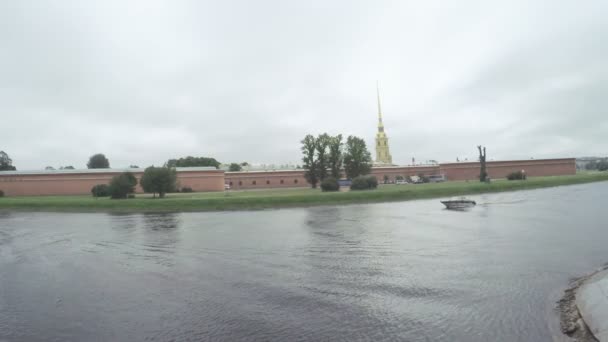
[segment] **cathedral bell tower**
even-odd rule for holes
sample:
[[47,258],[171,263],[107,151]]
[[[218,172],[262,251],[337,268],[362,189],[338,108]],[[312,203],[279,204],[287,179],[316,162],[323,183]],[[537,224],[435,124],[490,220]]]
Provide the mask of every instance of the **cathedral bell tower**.
[[379,88],[377,84],[378,117],[378,130],[376,136],[376,164],[392,164],[392,157],[390,153],[388,142],[388,138],[384,130],[384,127],[382,119],[381,105],[380,101]]

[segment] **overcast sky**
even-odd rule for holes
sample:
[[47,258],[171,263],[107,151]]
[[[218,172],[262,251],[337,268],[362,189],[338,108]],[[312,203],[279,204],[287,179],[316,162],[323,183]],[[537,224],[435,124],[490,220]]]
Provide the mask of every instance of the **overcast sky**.
[[423,160],[455,161],[456,157],[476,159],[476,144],[488,146],[488,158],[498,159],[608,155],[608,19],[608,1],[463,1],[151,1],[19,1],[0,1],[0,149],[8,153],[17,169],[39,169],[48,165],[84,167],[90,155],[99,152],[107,154],[112,167],[160,165],[170,158],[185,156],[212,156],[222,162],[300,163],[300,141],[308,132],[363,136],[373,154],[377,122],[376,79],[380,83],[384,120],[394,162],[401,164]]

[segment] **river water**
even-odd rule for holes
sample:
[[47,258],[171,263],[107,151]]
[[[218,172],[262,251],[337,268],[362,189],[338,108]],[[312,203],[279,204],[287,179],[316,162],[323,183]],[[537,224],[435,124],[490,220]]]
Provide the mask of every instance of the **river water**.
[[478,206],[466,212],[444,210],[438,200],[248,212],[148,214],[54,213],[0,212],[0,341],[479,341],[552,341],[551,327],[555,324],[554,302],[571,279],[598,268],[608,260],[608,211],[605,207],[608,182],[585,185],[477,196]]

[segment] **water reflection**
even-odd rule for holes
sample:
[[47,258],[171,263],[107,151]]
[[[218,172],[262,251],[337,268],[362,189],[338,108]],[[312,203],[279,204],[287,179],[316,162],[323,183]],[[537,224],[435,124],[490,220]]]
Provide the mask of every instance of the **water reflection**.
[[139,216],[134,214],[126,213],[111,213],[107,215],[109,215],[110,219],[111,228],[118,231],[127,231],[132,232],[136,230],[139,224]]
[[364,222],[364,218],[372,214],[373,209],[368,206],[362,206],[358,207],[339,207],[311,208],[307,210],[306,222],[306,226],[311,234],[312,239],[312,246],[316,245],[320,246],[330,244],[332,245],[339,244],[359,245],[367,236],[367,228]]
[[116,250],[120,253],[127,256],[132,262],[138,262],[135,260],[146,260],[158,265],[171,266],[175,264],[174,256],[180,240],[180,227],[181,221],[180,214],[176,213],[157,213],[135,214],[113,213],[108,215],[112,233],[112,237],[104,237],[94,243],[93,247],[86,250],[98,253],[108,249]]
[[180,230],[180,214],[176,213],[162,213],[158,214],[143,214],[143,247],[145,251],[149,253],[149,258],[162,265],[171,266],[175,264],[174,257],[179,240]]
[[143,214],[144,228],[155,231],[169,231],[178,228],[180,221],[180,213],[147,213]]
[[[386,267],[391,266],[382,263],[391,247],[391,226],[377,225],[372,228],[368,226],[368,217],[373,216],[377,217],[387,214],[372,206],[349,206],[345,207],[314,208],[308,210],[306,225],[311,235],[306,262],[311,266],[310,270],[314,277],[319,280],[318,287],[333,287],[332,291],[336,291],[335,284],[350,283],[357,279],[357,286],[365,286],[373,281],[370,277],[377,277],[383,274]],[[356,289],[343,288],[343,292],[352,294]]]

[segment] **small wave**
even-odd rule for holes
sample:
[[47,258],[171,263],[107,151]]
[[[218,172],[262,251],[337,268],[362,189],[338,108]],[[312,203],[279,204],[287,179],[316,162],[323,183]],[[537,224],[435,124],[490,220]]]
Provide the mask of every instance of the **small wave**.
[[517,199],[519,200],[505,201],[487,202],[482,203],[478,204],[481,206],[498,205],[503,205],[518,204],[523,203],[527,201],[526,199]]
[[64,239],[52,240],[54,241],[49,241],[41,245],[46,245],[48,246],[62,243],[66,242],[70,242],[70,244],[72,240],[69,238],[62,238]]

